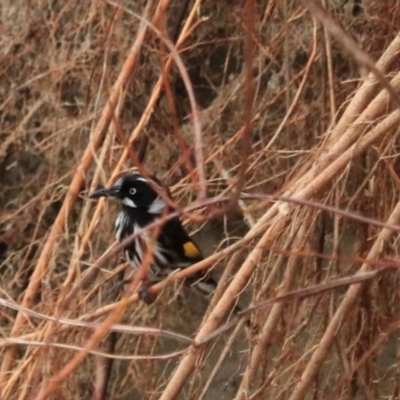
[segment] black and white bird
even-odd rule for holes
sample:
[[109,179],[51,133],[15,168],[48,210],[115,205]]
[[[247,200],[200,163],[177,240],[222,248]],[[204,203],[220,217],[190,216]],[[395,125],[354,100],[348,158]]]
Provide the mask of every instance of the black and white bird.
[[[160,219],[162,215],[171,211],[166,201],[153,188],[157,188],[170,198],[169,190],[156,178],[151,176],[149,180],[139,174],[130,174],[121,177],[110,187],[97,190],[90,194],[88,198],[114,197],[120,200],[122,204],[122,208],[115,221],[116,239],[120,242],[130,235],[137,234],[136,238],[124,248],[126,259],[135,269],[139,269],[148,248],[152,248],[152,263],[147,272],[147,278],[152,283],[158,282],[175,270],[185,268],[203,259],[200,249],[187,233],[178,217],[170,218],[162,224],[155,242],[150,233],[144,228]],[[186,279],[186,282],[195,286],[202,292],[206,294],[213,292],[216,287],[216,282],[202,271]],[[143,283],[138,293],[142,300],[148,303],[152,302],[147,295],[146,287]]]

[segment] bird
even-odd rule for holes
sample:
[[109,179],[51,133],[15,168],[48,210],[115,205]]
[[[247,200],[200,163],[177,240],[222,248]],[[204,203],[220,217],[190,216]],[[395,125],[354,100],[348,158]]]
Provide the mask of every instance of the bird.
[[[173,211],[167,199],[172,199],[169,189],[160,180],[153,176],[144,176],[138,173],[122,175],[111,187],[97,189],[88,196],[92,199],[97,199],[101,197],[114,197],[120,201],[122,208],[115,220],[116,240],[120,242],[134,234],[138,235],[123,249],[127,262],[136,270],[140,267],[147,249],[152,249],[152,262],[147,271],[146,282],[142,281],[138,291],[139,298],[146,303],[150,304],[156,299],[148,293],[148,283],[153,284],[163,279],[176,270],[186,268],[204,259],[203,255],[198,246],[186,231],[178,217],[173,217],[163,221],[155,240],[146,228],[151,224],[159,220],[165,215]],[[185,279],[185,283],[197,288],[202,293],[208,295],[216,289],[217,284],[212,277],[203,270]],[[159,193],[164,193],[163,197]]]

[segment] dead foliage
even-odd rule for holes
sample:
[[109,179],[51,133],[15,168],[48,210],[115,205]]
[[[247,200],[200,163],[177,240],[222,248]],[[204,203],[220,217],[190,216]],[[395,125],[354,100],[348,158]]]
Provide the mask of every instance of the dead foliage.
[[[359,0],[347,1],[284,0],[231,2],[169,1],[26,2],[7,0],[1,4],[0,75],[0,332],[0,391],[2,399],[215,399],[355,399],[396,398],[399,394],[398,328],[399,324],[398,234],[400,227],[398,136],[400,132],[399,11],[398,1]],[[152,307],[139,303],[132,284],[120,295],[119,277],[125,266],[120,249],[114,245],[114,221],[117,209],[113,202],[91,202],[85,197],[90,190],[110,182],[135,166],[161,178],[170,186],[178,212],[208,258],[153,287],[159,298]],[[213,299],[204,299],[178,284],[181,278],[206,267],[221,280]],[[238,301],[244,313],[232,315],[233,305]],[[249,317],[251,330],[244,328]]]

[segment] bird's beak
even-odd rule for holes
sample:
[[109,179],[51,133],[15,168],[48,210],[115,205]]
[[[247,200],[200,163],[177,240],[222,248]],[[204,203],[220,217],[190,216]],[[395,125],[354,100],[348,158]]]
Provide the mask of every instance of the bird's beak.
[[112,186],[108,188],[102,188],[95,191],[90,194],[89,194],[88,198],[92,199],[96,199],[102,197],[118,197],[120,193],[120,187],[118,186]]

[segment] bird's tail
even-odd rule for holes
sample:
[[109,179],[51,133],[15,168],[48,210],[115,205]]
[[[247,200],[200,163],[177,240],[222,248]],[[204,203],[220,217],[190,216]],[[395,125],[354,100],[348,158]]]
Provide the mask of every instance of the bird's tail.
[[[204,295],[208,296],[213,293],[216,289],[218,284],[211,276],[201,271],[198,273],[191,276],[186,279],[187,284],[196,289]],[[236,304],[233,310],[234,313],[237,314],[243,310]]]

